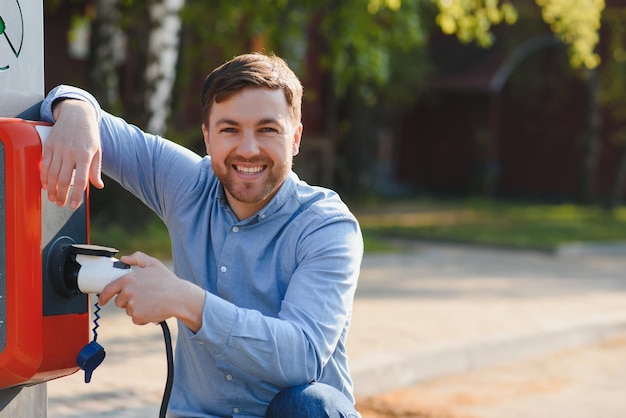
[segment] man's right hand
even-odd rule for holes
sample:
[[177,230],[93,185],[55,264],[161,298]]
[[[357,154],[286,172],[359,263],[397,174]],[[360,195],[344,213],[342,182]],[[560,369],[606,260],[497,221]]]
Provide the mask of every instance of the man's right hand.
[[82,201],[83,194],[90,182],[98,189],[105,187],[101,177],[101,146],[97,116],[90,103],[79,100],[69,99],[58,102],[53,109],[54,116],[56,121],[43,147],[43,155],[40,173],[42,188],[46,190],[49,201],[54,202],[59,206],[65,206],[67,201],[71,183],[73,170],[75,172],[72,192],[70,197],[70,207],[74,209],[78,208]]

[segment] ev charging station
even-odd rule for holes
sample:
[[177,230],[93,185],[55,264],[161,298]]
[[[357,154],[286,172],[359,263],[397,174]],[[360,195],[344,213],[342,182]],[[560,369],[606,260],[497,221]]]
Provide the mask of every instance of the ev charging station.
[[[32,322],[35,315],[42,315],[43,309],[41,300],[37,296],[29,302],[25,299],[18,301],[18,297],[25,297],[24,293],[36,294],[34,290],[35,262],[39,257],[31,251],[23,254],[8,237],[20,236],[22,242],[31,240],[35,232],[31,231],[24,217],[23,208],[15,207],[18,197],[14,193],[26,192],[32,194],[36,183],[31,174],[29,179],[18,179],[18,173],[8,171],[14,169],[16,160],[20,161],[20,152],[30,154],[26,164],[32,164],[34,156],[26,150],[37,145],[18,145],[14,147],[3,139],[0,145],[0,363],[7,368],[8,356],[32,349],[27,342],[14,342],[17,334],[27,331],[18,324],[10,324],[19,316],[21,321]],[[7,0],[0,3],[0,117],[12,118],[34,106],[43,99],[44,91],[43,22],[43,0]],[[0,417],[24,416],[43,417],[47,415],[47,393],[45,384],[24,387],[13,387],[0,389]],[[19,284],[9,277],[17,262],[22,264]],[[38,326],[36,340],[43,340],[43,328]],[[22,196],[20,204],[33,205],[24,201],[27,196]],[[6,218],[17,215],[23,217],[19,220]],[[30,237],[22,237],[26,231]],[[31,289],[24,288],[27,282]],[[19,291],[16,286],[23,286]],[[40,194],[36,201],[42,198]]]

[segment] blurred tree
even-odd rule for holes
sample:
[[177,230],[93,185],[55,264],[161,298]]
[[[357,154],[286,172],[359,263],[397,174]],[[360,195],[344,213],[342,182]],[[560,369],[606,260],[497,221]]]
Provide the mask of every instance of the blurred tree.
[[559,36],[568,47],[571,65],[575,68],[583,67],[589,69],[596,68],[600,63],[600,58],[595,49],[598,44],[602,13],[605,7],[605,0],[535,0],[542,9],[542,15],[545,22],[549,24],[554,33]]
[[112,112],[121,110],[119,67],[124,59],[124,34],[122,28],[122,0],[99,0],[93,5],[87,5],[84,19],[91,21],[89,65],[89,82],[91,91],[99,100],[102,106]]
[[[601,25],[601,16],[605,6],[605,0],[536,0],[536,4],[541,8],[542,17],[552,30],[568,47],[571,65],[575,68],[583,67],[589,69],[597,67],[600,62],[600,58],[595,49],[599,39],[599,32]],[[463,42],[476,42],[483,47],[491,46],[495,38],[491,28],[500,23],[515,24],[518,14],[516,7],[528,7],[527,0],[520,1],[517,6],[512,1],[488,0],[433,0],[436,4],[439,11],[436,20],[444,33],[449,34],[454,34]]]
[[587,99],[586,126],[583,136],[583,153],[580,166],[578,199],[583,203],[593,203],[595,199],[595,183],[598,160],[601,145],[599,136],[601,107],[600,102],[599,77],[596,69],[600,63],[600,57],[595,50],[599,40],[599,31],[601,27],[601,19],[605,4],[605,0],[536,0],[537,4],[541,6],[543,19],[568,47],[572,67],[580,70],[580,75],[587,83]]
[[[599,41],[602,13],[605,7],[605,0],[536,0],[536,5],[540,7],[543,20],[567,47],[572,68],[578,71],[578,77],[587,82],[587,115],[586,128],[583,134],[583,153],[580,164],[578,200],[585,203],[591,203],[594,199],[595,176],[600,148],[599,132],[600,126],[600,118],[599,83],[596,69],[600,63],[600,57],[595,48]],[[475,41],[483,47],[489,47],[495,39],[491,29],[492,25],[502,22],[513,24],[517,20],[518,11],[512,2],[493,0],[435,0],[439,10],[437,21],[443,32],[449,34],[456,34],[460,41],[465,42]],[[529,8],[528,2],[518,2],[517,8]]]
[[[285,58],[305,82],[311,75],[322,73],[324,82],[320,90],[306,89],[305,100],[321,102],[324,110],[323,132],[315,132],[332,139],[335,144],[346,143],[339,151],[346,150],[346,154],[338,159],[340,177],[345,178],[345,187],[355,191],[362,183],[358,180],[368,168],[369,140],[350,131],[355,128],[371,133],[373,105],[381,100],[381,93],[385,95],[388,101],[405,102],[414,98],[417,94],[411,89],[423,80],[427,63],[419,53],[413,53],[412,59],[405,58],[424,44],[426,31],[422,18],[422,8],[431,4],[422,0],[292,0],[272,1],[246,0],[235,2],[224,0],[213,1],[209,7],[202,0],[189,0],[183,12],[186,39],[181,68],[211,68],[236,54],[253,50],[272,51]],[[341,111],[342,107],[359,106],[363,111]],[[394,64],[401,61],[403,68],[397,68]]]
[[176,77],[177,63],[180,44],[180,31],[182,23],[180,13],[184,5],[184,0],[147,0],[150,26],[148,43],[147,60],[145,71],[145,100],[147,116],[146,129],[150,132],[161,135],[165,133],[167,120],[171,112],[170,98]]
[[183,14],[187,26],[197,41],[194,45],[185,45],[190,49],[189,58],[195,60],[205,54],[208,45],[220,52],[219,60],[223,61],[237,54],[253,49],[254,41],[261,39],[260,45],[266,50],[275,52],[289,61],[294,70],[303,76],[307,74],[306,52],[313,47],[309,43],[312,30],[320,34],[323,45],[320,65],[332,73],[334,88],[338,95],[343,95],[350,86],[358,85],[363,97],[371,101],[375,99],[374,87],[380,86],[390,81],[390,55],[394,49],[405,50],[423,44],[425,33],[422,23],[420,9],[424,0],[287,0],[278,1],[262,0],[244,0],[237,2],[219,0],[212,2],[209,7],[203,0],[189,0]]
[[[305,60],[310,32],[307,28],[313,23],[319,30],[323,44],[320,66],[330,74],[327,85],[333,89],[326,98],[326,109],[330,110],[326,126],[327,133],[336,139],[338,153],[336,157],[338,182],[347,190],[369,190],[373,182],[372,157],[380,132],[396,124],[393,110],[417,96],[419,86],[428,72],[428,62],[421,49],[434,22],[446,34],[454,34],[462,43],[475,42],[486,49],[496,40],[492,28],[499,24],[515,24],[518,17],[517,7],[529,7],[529,3],[493,0],[339,0],[259,2],[213,2],[211,15],[202,1],[189,1],[186,15],[189,26],[201,30],[199,45],[211,44],[224,53],[223,59],[250,48],[249,40],[262,37],[266,48],[286,57],[300,74],[306,74],[307,68],[300,67]],[[571,66],[579,71],[580,77],[589,79],[589,118],[585,138],[587,152],[581,162],[580,197],[584,200],[590,200],[598,151],[597,96],[592,70],[601,62],[595,50],[604,0],[535,0],[544,21],[568,48]],[[236,36],[243,33],[248,34],[248,39]]]
[[620,205],[626,184],[626,102],[623,95],[626,90],[626,8],[607,8],[603,18],[603,35],[607,38],[606,49],[603,54],[603,64],[600,70],[600,100],[603,106],[607,121],[612,127],[612,136],[608,139],[621,148],[618,167],[607,204],[607,209],[614,209]]

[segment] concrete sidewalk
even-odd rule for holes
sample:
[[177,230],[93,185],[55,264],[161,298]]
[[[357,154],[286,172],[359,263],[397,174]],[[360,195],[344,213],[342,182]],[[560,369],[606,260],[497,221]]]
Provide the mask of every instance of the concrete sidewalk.
[[[563,348],[592,343],[626,333],[626,256],[617,253],[601,254],[552,255],[543,253],[424,243],[412,245],[400,254],[365,256],[357,294],[348,348],[357,395],[370,395],[392,390],[437,377],[528,357],[542,355]],[[107,349],[107,358],[95,372],[91,384],[84,384],[82,373],[48,383],[49,417],[157,417],[166,375],[165,355],[160,327],[152,325],[137,327],[117,308],[107,306],[103,312],[98,341]],[[175,323],[169,322],[175,334]]]

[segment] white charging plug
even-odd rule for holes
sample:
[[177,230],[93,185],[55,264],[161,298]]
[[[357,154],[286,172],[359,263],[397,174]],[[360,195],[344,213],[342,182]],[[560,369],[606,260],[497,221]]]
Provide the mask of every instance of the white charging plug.
[[70,253],[75,254],[75,262],[80,266],[76,276],[76,284],[81,293],[100,293],[104,287],[114,280],[130,272],[130,266],[113,257],[118,251],[112,248],[93,245],[72,245],[72,246]]

